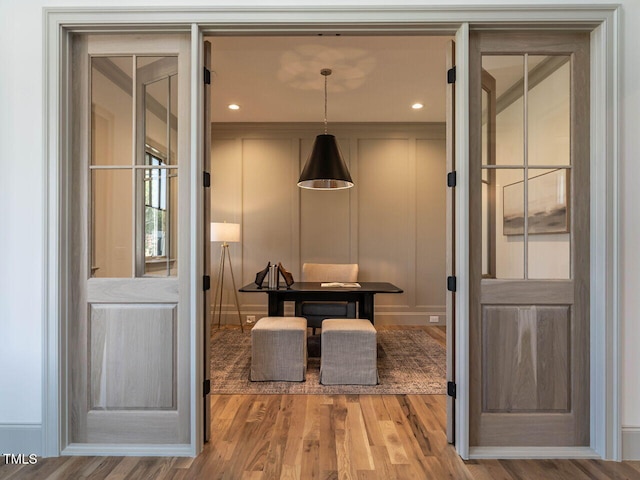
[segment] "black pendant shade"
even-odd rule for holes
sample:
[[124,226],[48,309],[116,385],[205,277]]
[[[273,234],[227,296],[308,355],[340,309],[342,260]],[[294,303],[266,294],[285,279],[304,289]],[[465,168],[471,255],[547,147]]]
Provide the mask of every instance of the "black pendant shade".
[[344,189],[352,187],[354,185],[348,169],[341,155],[334,135],[328,134],[321,134],[316,137],[311,153],[301,174],[297,185],[302,188],[326,190],[333,189]]

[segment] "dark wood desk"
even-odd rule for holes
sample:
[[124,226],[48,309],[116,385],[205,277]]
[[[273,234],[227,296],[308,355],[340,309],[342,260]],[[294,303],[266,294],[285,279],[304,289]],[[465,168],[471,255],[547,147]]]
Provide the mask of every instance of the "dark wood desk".
[[259,288],[254,282],[243,287],[238,291],[248,293],[266,293],[268,297],[268,316],[284,316],[284,301],[358,301],[359,317],[368,319],[374,324],[374,294],[379,293],[403,293],[403,290],[390,283],[384,282],[358,282],[361,287],[321,287],[321,282],[296,282],[290,287],[282,286],[277,289]]

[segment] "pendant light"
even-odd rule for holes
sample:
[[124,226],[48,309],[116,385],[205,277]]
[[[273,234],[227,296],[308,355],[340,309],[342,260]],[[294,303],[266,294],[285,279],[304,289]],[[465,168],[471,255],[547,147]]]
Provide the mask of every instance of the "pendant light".
[[331,190],[351,188],[354,185],[347,167],[341,155],[334,135],[327,134],[327,77],[333,73],[331,69],[326,68],[319,71],[325,78],[325,84],[324,88],[325,96],[325,102],[324,106],[325,110],[324,120],[325,132],[317,136],[313,145],[312,151],[301,174],[297,185],[302,188],[318,190]]

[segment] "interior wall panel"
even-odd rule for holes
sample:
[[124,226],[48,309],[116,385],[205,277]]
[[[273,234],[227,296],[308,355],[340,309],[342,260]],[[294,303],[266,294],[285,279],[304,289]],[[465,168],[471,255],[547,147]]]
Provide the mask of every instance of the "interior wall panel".
[[[327,191],[320,191],[305,189],[300,189],[300,244],[301,258],[310,263],[352,263],[350,256],[350,226],[351,190]],[[311,150],[313,142],[311,139],[301,139],[300,172],[304,166]],[[337,141],[344,159],[348,166],[350,165],[348,143],[338,137]]]
[[[360,139],[358,143],[358,158],[359,174],[356,187],[359,200],[358,220],[359,224],[358,247],[359,278],[363,281],[377,281],[382,278],[401,287],[410,296],[409,289],[413,288],[409,281],[407,270],[410,259],[408,252],[410,245],[416,239],[409,237],[409,219],[408,209],[410,200],[407,186],[413,177],[409,169],[410,144],[408,139]],[[376,298],[376,305],[406,305],[406,299],[400,295],[382,295]]]
[[244,139],[242,143],[242,232],[243,250],[242,268],[245,280],[252,281],[256,272],[264,268],[268,261],[275,263],[280,262],[287,268],[298,261],[294,253],[299,246],[293,244],[298,234],[296,219],[297,206],[291,201],[298,196],[296,181],[297,177],[298,154],[293,155],[298,142],[293,139],[264,138],[260,139]]
[[416,275],[415,284],[420,286],[416,291],[416,306],[426,307],[444,305],[446,296],[446,287],[444,278],[446,251],[446,239],[444,234],[446,227],[446,210],[445,206],[446,184],[446,165],[442,160],[445,156],[445,142],[441,139],[418,139],[416,143],[416,200]]

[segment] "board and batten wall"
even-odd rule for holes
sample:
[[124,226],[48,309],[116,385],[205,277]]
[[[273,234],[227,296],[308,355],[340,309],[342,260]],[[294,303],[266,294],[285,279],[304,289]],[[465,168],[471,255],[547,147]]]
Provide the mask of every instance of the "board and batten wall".
[[[311,191],[298,188],[297,181],[317,134],[322,133],[320,124],[212,124],[212,221],[241,223],[241,242],[230,246],[237,287],[251,283],[268,262],[280,262],[299,280],[303,263],[359,263],[359,281],[388,281],[403,289],[403,295],[376,295],[376,323],[381,324],[430,324],[430,316],[437,316],[440,324],[445,322],[445,186],[445,124],[331,124],[329,133],[334,134],[355,183],[353,189],[334,191]],[[267,295],[240,294],[242,321],[248,315],[265,316],[267,311]],[[224,288],[222,323],[238,324],[231,290]],[[219,262],[219,242],[212,245],[212,271],[215,283]],[[225,286],[230,285],[228,269],[225,275]],[[287,312],[292,313],[292,305],[287,305]]]

